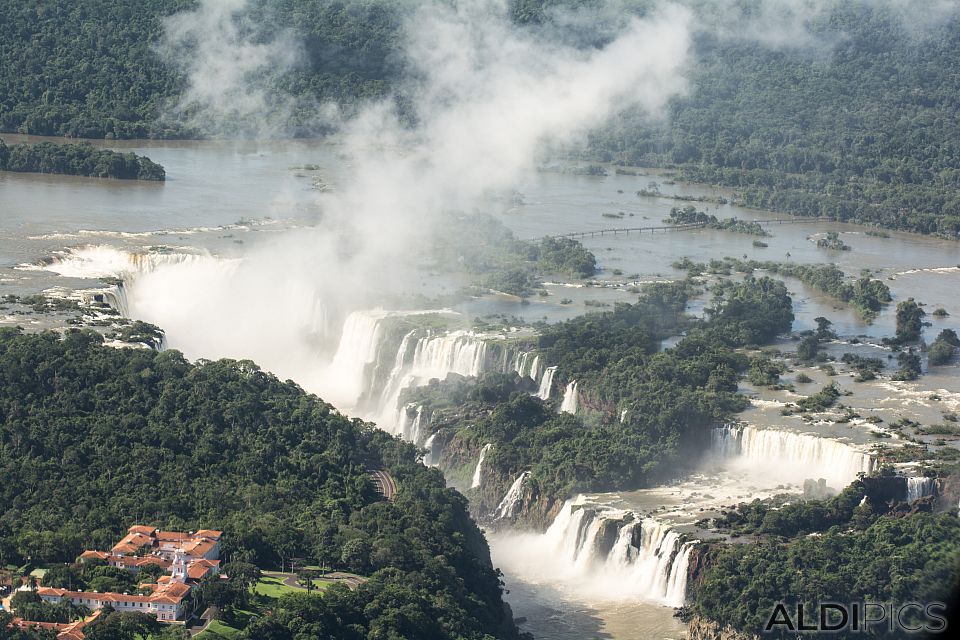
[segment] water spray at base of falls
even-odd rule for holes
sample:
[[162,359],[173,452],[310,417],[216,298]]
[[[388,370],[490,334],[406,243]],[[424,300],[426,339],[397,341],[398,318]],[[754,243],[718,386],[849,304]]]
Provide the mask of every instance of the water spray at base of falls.
[[582,495],[567,502],[544,534],[514,533],[492,533],[490,541],[500,562],[531,581],[559,586],[580,599],[605,601],[644,601],[675,607],[683,606],[685,599],[690,557],[696,541],[689,540],[669,525],[630,511],[588,504]]

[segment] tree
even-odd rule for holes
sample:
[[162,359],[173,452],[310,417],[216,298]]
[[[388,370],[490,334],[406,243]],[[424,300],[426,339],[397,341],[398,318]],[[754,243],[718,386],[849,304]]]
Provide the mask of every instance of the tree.
[[796,353],[798,358],[805,361],[810,362],[817,360],[819,356],[819,340],[816,335],[807,335],[798,344]]
[[923,325],[923,318],[926,314],[913,298],[909,299],[898,304],[896,314],[896,341],[901,344],[915,342],[919,341]]
[[928,361],[931,366],[938,366],[946,364],[952,359],[956,349],[960,344],[960,340],[954,330],[950,329],[943,329],[928,350]]
[[831,327],[833,323],[828,319],[822,316],[814,319],[817,324],[816,337],[821,340],[828,340],[836,338],[836,334],[832,331]]

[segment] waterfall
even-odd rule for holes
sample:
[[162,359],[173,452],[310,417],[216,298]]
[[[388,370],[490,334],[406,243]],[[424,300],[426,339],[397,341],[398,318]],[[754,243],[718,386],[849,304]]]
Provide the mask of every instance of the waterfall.
[[399,409],[397,418],[395,435],[399,435],[404,440],[417,444],[422,441],[424,426],[429,425],[429,417],[425,417],[423,407],[414,403],[408,403]]
[[479,458],[472,478],[471,488],[479,488],[481,484],[481,478],[482,466],[487,452],[493,445],[489,443],[484,445],[480,452]]
[[684,605],[686,594],[687,581],[689,573],[689,565],[690,555],[693,550],[695,543],[691,541],[683,543],[671,566],[671,570],[665,599],[671,606],[679,607]]
[[439,452],[435,452],[434,449],[436,439],[439,432],[435,432],[429,436],[423,445],[427,452],[423,460],[423,464],[429,467],[438,465],[439,461]]
[[770,429],[761,429],[751,426],[727,426],[713,430],[713,449],[716,454],[735,463],[752,467],[760,467],[773,477],[797,483],[812,477],[825,478],[830,486],[836,489],[842,488],[854,480],[859,472],[870,473],[874,467],[874,460],[870,454],[844,442],[809,434]]
[[546,368],[542,376],[539,388],[537,395],[540,399],[545,401],[549,399],[551,394],[554,375],[555,375],[557,368],[556,366]]
[[105,303],[118,312],[124,317],[130,317],[129,306],[126,288],[122,282],[118,284],[110,286],[101,291]]
[[540,377],[540,364],[541,360],[539,354],[534,357],[529,370],[528,375],[531,379],[536,380]]
[[566,387],[561,405],[560,411],[572,414],[576,414],[578,407],[578,402],[577,381],[575,380],[569,383]]
[[[384,383],[371,377],[365,384],[370,393],[382,383],[382,391],[379,395],[379,405],[376,409],[377,421],[387,430],[396,433],[401,431],[398,425],[389,424],[396,414],[400,396],[405,389],[422,385],[435,378],[443,380],[451,373],[467,376],[478,376],[484,372],[487,366],[487,343],[483,337],[462,330],[440,335],[429,335],[417,338],[415,329],[404,336],[395,355],[392,368]],[[412,355],[409,346],[416,340]]]
[[651,518],[643,518],[631,511],[584,504],[583,495],[574,500],[568,500],[545,533],[530,542],[531,553],[541,554],[550,561],[547,568],[553,580],[580,584],[586,582],[602,581],[609,585],[612,593],[621,598],[640,599],[676,607],[682,606],[685,600],[690,555],[695,541],[685,541],[680,533],[668,525]]
[[415,444],[421,441],[421,432],[424,420],[423,415],[423,406],[418,404],[415,417],[410,434],[407,439]]
[[525,471],[518,476],[509,489],[497,507],[493,514],[493,519],[495,520],[512,518],[520,504],[523,494],[523,484],[531,472]]
[[924,497],[929,496],[936,495],[936,488],[935,479],[926,477],[906,477],[906,502],[911,503]]
[[522,377],[529,377],[536,381],[539,377],[540,371],[540,356],[535,352],[526,351],[517,353],[514,357],[511,369]]
[[331,364],[331,369],[336,375],[336,379],[330,382],[338,387],[337,398],[353,398],[356,402],[361,398],[366,387],[368,366],[376,360],[381,339],[382,329],[381,321],[386,315],[382,312],[351,312],[345,320],[338,347]]
[[176,252],[134,252],[107,245],[88,245],[69,249],[43,264],[27,265],[19,265],[18,269],[51,271],[65,277],[91,279],[110,277],[124,278],[133,275],[151,272],[162,266],[219,260],[207,254]]

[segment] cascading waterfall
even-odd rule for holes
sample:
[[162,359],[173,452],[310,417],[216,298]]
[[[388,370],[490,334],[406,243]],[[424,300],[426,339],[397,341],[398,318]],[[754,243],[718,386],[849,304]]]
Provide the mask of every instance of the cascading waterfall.
[[489,443],[484,445],[480,452],[479,457],[472,479],[471,488],[480,488],[482,477],[482,466],[487,453],[493,444]]
[[522,377],[526,376],[536,380],[540,378],[540,356],[536,352],[524,351],[516,354],[513,359],[511,369]]
[[[423,433],[423,427],[430,422],[424,415],[424,410],[422,405],[417,405],[413,403],[409,403],[400,410],[397,429],[397,435],[400,435],[402,439],[417,444],[422,441]],[[411,420],[411,413],[413,416]]]
[[495,510],[492,517],[496,520],[512,518],[520,504],[523,494],[523,485],[530,473],[529,471],[525,471],[517,477]]
[[71,249],[43,264],[29,265],[19,265],[19,269],[51,271],[65,277],[93,279],[108,277],[116,277],[121,278],[153,271],[163,266],[212,261],[218,260],[207,254],[166,251],[134,252],[107,245],[89,245]]
[[587,582],[598,579],[608,582],[621,598],[637,598],[676,607],[682,606],[685,599],[690,554],[696,542],[685,541],[680,533],[668,525],[650,518],[643,519],[634,512],[602,506],[585,505],[583,495],[574,500],[568,500],[546,532],[532,542],[540,552],[551,558],[557,574],[552,578],[566,582]]
[[911,503],[924,497],[936,495],[936,486],[935,479],[926,477],[906,477],[907,484],[906,502]]
[[[395,433],[401,432],[398,425],[403,416],[397,415],[399,398],[404,389],[424,384],[433,378],[444,379],[451,373],[467,376],[478,376],[484,372],[487,366],[487,342],[480,336],[464,331],[457,331],[440,335],[428,335],[417,339],[415,330],[405,335],[397,351],[392,368],[383,387],[376,412],[380,425]],[[371,378],[367,383],[368,387],[378,385],[377,381]],[[411,356],[409,347],[415,338],[416,344]],[[404,412],[404,408],[400,406],[399,411]]]
[[427,451],[422,463],[426,466],[431,467],[439,465],[439,452],[435,452],[434,449],[439,432],[435,432],[428,437],[424,444],[424,447]]
[[560,411],[572,414],[576,414],[578,407],[578,400],[577,381],[575,380],[569,383],[566,387],[561,405]]
[[546,368],[542,376],[539,388],[537,395],[541,400],[545,401],[549,399],[552,391],[553,379],[557,369],[556,365]]
[[337,376],[331,382],[338,387],[337,397],[360,399],[366,386],[368,366],[376,360],[381,340],[382,329],[381,320],[387,315],[382,312],[353,312],[348,315],[344,323],[338,347],[331,364],[331,369]]
[[126,288],[122,282],[115,285],[111,285],[99,292],[103,297],[103,301],[118,312],[124,317],[130,317]]
[[713,451],[721,457],[748,466],[764,467],[769,474],[795,483],[811,477],[824,478],[832,488],[839,489],[853,481],[859,472],[870,473],[874,467],[874,460],[870,454],[844,442],[803,433],[770,429],[762,429],[747,425],[719,427],[713,430]]

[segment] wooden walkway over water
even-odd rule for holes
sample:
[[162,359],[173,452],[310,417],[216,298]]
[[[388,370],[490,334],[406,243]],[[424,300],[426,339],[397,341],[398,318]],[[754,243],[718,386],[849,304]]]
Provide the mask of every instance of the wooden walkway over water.
[[[707,223],[691,223],[693,224],[631,227],[608,228],[551,235],[556,238],[575,238],[579,239],[611,235],[627,234],[631,233],[684,231],[704,228]],[[756,221],[743,220],[745,222],[755,222],[761,225],[794,224],[812,223],[830,221],[830,218],[784,218],[780,219],[754,220]],[[530,241],[540,240],[537,238]]]

